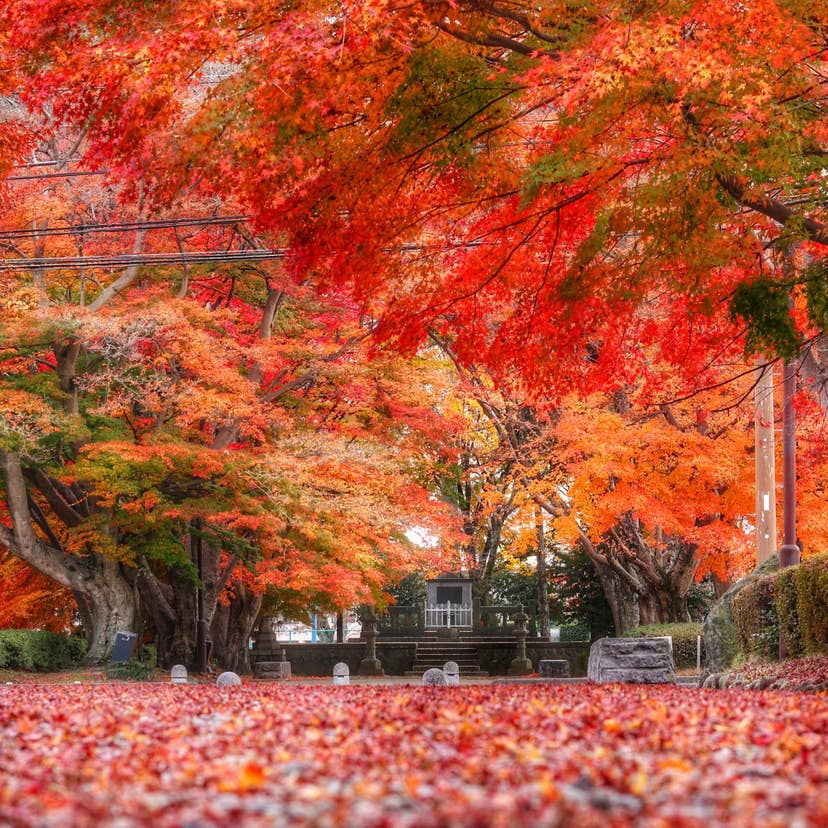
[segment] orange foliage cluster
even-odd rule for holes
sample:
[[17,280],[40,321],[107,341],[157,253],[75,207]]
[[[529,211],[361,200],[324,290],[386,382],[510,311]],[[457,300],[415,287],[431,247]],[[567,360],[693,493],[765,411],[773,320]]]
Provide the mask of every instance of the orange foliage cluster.
[[826,770],[828,743],[824,698],[783,692],[697,691],[667,687],[609,685],[439,688],[411,687],[289,687],[259,684],[224,691],[204,686],[7,686],[0,695],[0,820],[9,824],[89,828],[103,823],[170,828],[184,824],[266,826],[364,826],[368,828],[412,828],[561,825],[622,828],[669,825],[681,828],[823,825],[828,821]]
[[58,585],[20,560],[0,550],[0,628],[39,629],[55,632],[65,632],[71,628],[76,610],[75,602],[70,591]]

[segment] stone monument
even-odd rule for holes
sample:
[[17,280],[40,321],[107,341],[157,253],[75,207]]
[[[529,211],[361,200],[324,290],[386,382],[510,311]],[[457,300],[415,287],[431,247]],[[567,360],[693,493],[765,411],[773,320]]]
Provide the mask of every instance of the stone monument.
[[589,680],[601,683],[614,682],[639,683],[675,683],[675,669],[670,642],[664,637],[645,637],[643,638],[602,638],[595,642],[590,649],[588,676]]
[[178,664],[172,667],[171,672],[171,683],[176,684],[188,684],[188,673],[187,669],[184,665]]

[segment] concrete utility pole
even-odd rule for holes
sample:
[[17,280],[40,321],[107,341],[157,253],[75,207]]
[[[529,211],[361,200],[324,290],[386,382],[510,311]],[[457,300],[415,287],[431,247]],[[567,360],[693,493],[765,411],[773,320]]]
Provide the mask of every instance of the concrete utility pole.
[[775,441],[774,432],[774,375],[773,364],[760,359],[757,364],[761,372],[754,389],[755,413],[755,500],[756,562],[758,566],[774,553],[777,547],[776,510]]
[[786,361],[784,365],[783,400],[783,445],[784,513],[783,544],[780,549],[780,566],[785,567],[799,564],[800,552],[797,543],[796,514],[796,466],[795,413],[793,403],[796,387],[796,364],[792,361]]

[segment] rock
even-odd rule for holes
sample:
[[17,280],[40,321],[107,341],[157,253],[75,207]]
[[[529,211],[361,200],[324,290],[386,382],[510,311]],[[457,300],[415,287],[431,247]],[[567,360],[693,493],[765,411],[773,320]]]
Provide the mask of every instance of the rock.
[[423,675],[422,682],[423,686],[446,686],[447,684],[445,673],[439,668],[432,668],[425,671]]
[[570,677],[569,663],[564,659],[541,659],[539,662],[539,675],[543,678],[566,678]]
[[675,683],[675,667],[669,642],[663,636],[649,638],[602,638],[595,642],[590,649],[588,676],[590,680],[603,683],[610,682],[645,683]]
[[759,577],[777,571],[779,567],[779,555],[775,553],[759,567],[728,590],[710,610],[705,620],[703,629],[704,635],[705,667],[708,671],[715,672],[729,669],[739,651],[737,634],[732,610],[733,600],[736,594]]
[[237,686],[241,685],[241,679],[236,673],[228,671],[222,673],[217,677],[216,686],[220,687]]

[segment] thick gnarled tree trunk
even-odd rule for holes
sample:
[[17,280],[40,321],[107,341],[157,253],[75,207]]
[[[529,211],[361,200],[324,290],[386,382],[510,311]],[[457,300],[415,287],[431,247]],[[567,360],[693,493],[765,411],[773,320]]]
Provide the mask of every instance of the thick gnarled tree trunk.
[[210,631],[213,647],[213,658],[222,669],[242,673],[251,673],[250,656],[248,642],[252,634],[263,600],[263,595],[255,593],[244,584],[240,583],[235,585],[233,598],[228,606],[217,604]]
[[95,554],[82,557],[68,554],[57,544],[44,541],[35,532],[26,484],[19,456],[15,452],[0,451],[0,457],[8,507],[12,522],[12,529],[0,525],[0,541],[9,551],[54,580],[73,590],[81,598],[89,647],[86,659],[88,663],[100,663],[109,658],[118,630],[131,630],[136,617],[136,605],[134,592],[117,561]]

